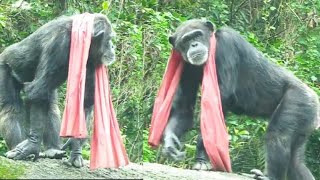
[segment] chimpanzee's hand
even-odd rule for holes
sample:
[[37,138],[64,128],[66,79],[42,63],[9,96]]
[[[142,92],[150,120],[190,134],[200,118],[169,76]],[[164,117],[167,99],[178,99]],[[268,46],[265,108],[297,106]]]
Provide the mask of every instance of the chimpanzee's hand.
[[25,85],[24,86],[23,90],[25,93],[27,99],[32,99],[35,97],[32,97],[36,94],[35,89],[37,89],[33,87],[35,87],[32,82],[27,82],[23,84]]
[[259,169],[252,169],[250,172],[254,174],[254,177],[253,178],[257,180],[269,180],[269,178],[264,175]]
[[180,161],[184,159],[186,155],[186,152],[183,152],[181,151],[182,147],[181,143],[177,136],[173,133],[165,133],[163,140],[163,146],[162,153],[166,156],[167,156],[175,160],[176,161]]
[[66,156],[66,152],[62,150],[50,148],[43,152],[40,152],[40,158],[44,158],[57,159],[61,159]]
[[39,156],[40,148],[40,144],[36,142],[29,141],[27,138],[26,140],[25,140],[17,145],[15,148],[9,151],[5,154],[6,157],[11,159],[18,160],[26,159],[28,156],[33,155],[34,155],[34,157],[33,161],[37,160]]
[[71,153],[69,159],[66,161],[64,161],[64,165],[65,164],[69,166],[73,166],[79,168],[84,166],[84,161],[81,154],[82,150],[81,141],[81,139],[69,138],[65,144],[63,145],[62,150],[64,150],[68,148],[71,149]]
[[28,82],[24,83],[24,87],[23,90],[25,93],[26,99],[30,100],[39,99],[37,98],[46,99],[48,96],[48,94],[44,94],[48,91],[43,91],[43,89],[39,88],[39,82],[37,82],[31,81],[33,82]]

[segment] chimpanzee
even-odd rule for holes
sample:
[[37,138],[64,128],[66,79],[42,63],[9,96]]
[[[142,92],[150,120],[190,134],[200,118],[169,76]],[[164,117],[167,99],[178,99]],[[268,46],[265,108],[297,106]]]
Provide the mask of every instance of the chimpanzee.
[[[179,139],[186,131],[192,127],[193,121],[193,110],[196,100],[197,91],[203,75],[203,65],[207,62],[210,35],[215,35],[217,40],[215,57],[219,87],[224,114],[230,111],[236,114],[242,114],[254,117],[259,117],[269,119],[269,123],[266,134],[266,176],[257,170],[252,171],[256,176],[257,179],[263,179],[282,180],[286,179],[295,180],[308,180],[315,179],[306,166],[303,159],[306,141],[311,132],[315,129],[317,118],[320,108],[317,94],[287,70],[269,61],[255,48],[233,29],[226,27],[216,30],[214,26],[210,21],[197,19],[193,19],[185,22],[177,28],[176,32],[169,38],[169,42],[172,44],[173,48],[180,52],[184,60],[184,67],[178,89],[174,97],[168,124],[165,129],[163,137],[163,153],[168,156],[175,159],[181,158],[181,144]],[[196,163],[194,164],[193,169],[202,170],[212,170],[200,135],[199,137],[197,147]]]
[[[10,151],[6,153],[6,157],[14,159],[25,159],[28,155],[33,155],[38,158],[42,141],[46,149],[45,155],[52,158],[61,157],[65,152],[60,149],[60,140],[59,136],[60,126],[60,118],[57,99],[57,89],[66,79],[68,74],[70,42],[72,23],[75,16],[63,16],[49,22],[41,27],[25,39],[6,48],[0,55],[0,131],[1,135],[5,140]],[[94,21],[92,39],[88,58],[85,91],[84,106],[87,122],[93,109],[94,93],[94,72],[95,66],[103,64],[108,65],[112,63],[115,59],[115,51],[111,40],[114,34],[110,22],[105,15],[99,14],[94,14]],[[77,167],[83,166],[81,151],[81,146],[85,140],[77,139],[69,139],[63,148],[71,147],[71,156],[68,162]],[[22,91],[25,96],[23,101],[20,95]]]

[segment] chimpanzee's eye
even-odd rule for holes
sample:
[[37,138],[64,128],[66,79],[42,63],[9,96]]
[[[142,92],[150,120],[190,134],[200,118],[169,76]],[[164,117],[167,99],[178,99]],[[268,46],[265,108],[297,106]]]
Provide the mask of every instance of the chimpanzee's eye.
[[192,40],[196,40],[200,38],[201,36],[202,35],[198,34],[194,36]]

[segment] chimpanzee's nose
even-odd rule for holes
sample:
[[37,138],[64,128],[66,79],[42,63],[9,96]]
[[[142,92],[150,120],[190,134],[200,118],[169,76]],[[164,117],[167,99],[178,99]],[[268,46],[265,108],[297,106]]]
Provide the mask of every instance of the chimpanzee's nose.
[[198,42],[193,42],[192,44],[191,42],[191,47],[197,47],[198,46]]

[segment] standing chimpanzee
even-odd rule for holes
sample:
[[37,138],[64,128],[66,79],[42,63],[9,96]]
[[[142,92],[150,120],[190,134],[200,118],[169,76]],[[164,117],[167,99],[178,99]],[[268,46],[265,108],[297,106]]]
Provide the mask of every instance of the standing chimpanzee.
[[[304,163],[303,157],[305,145],[308,137],[315,127],[319,110],[319,102],[318,97],[315,92],[308,87],[292,74],[283,68],[267,60],[259,51],[246,41],[243,37],[233,30],[229,28],[221,28],[215,32],[214,26],[211,22],[203,20],[189,20],[178,27],[176,31],[169,39],[174,49],[181,53],[185,63],[178,89],[175,95],[168,124],[165,129],[163,137],[163,153],[175,159],[179,159],[182,152],[180,151],[181,145],[179,139],[188,129],[192,127],[193,115],[193,108],[195,104],[197,91],[202,78],[203,71],[203,66],[206,62],[208,56],[209,40],[213,32],[216,37],[217,43],[215,60],[216,62],[218,80],[224,114],[229,111],[238,114],[244,114],[249,116],[266,118],[270,119],[266,134],[266,162],[267,177],[260,172],[254,171],[257,179],[263,179],[282,180],[286,179],[295,180],[312,180],[314,177]],[[201,135],[198,140],[196,163],[192,169],[205,170],[210,170],[212,167],[208,160],[202,140]]]
[[[75,16],[61,17],[46,24],[41,27],[35,32],[23,40],[6,48],[0,56],[0,131],[1,135],[5,140],[10,151],[6,153],[7,158],[19,159],[23,159],[30,155],[35,155],[36,159],[39,155],[40,148],[42,140],[46,149],[45,155],[49,157],[61,157],[65,152],[60,150],[60,140],[59,136],[60,126],[60,118],[57,99],[57,88],[66,80],[68,73],[70,42],[72,23]],[[86,114],[86,119],[88,120],[92,110],[94,99],[94,74],[95,66],[103,64],[111,64],[115,59],[115,53],[113,45],[111,41],[113,34],[111,24],[107,17],[101,14],[94,14],[94,20],[92,40],[90,48],[87,66],[84,106]],[[80,139],[69,139],[64,148],[71,147],[71,156],[68,162],[77,167],[83,166],[81,151],[81,147],[84,141]],[[22,90],[25,94],[25,104],[19,95]],[[30,129],[25,129],[27,124]]]

